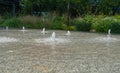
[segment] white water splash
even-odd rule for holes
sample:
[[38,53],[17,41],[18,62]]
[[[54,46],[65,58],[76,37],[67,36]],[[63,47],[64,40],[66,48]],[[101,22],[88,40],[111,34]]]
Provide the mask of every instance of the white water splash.
[[5,53],[13,53],[15,51],[9,50]]
[[11,42],[17,42],[18,40],[14,38],[4,37],[0,37],[0,43],[4,43]]
[[44,27],[41,33],[44,34],[45,34],[45,29]]
[[54,42],[56,38],[56,36],[55,32],[53,32],[50,38],[52,42]]
[[66,34],[68,36],[72,35],[71,34],[69,30],[68,30]]
[[57,38],[53,41],[51,41],[51,38],[38,38],[40,39],[35,39],[35,42],[38,43],[47,43],[45,44],[56,43],[57,44],[58,43],[62,43],[69,42],[69,40],[61,38]]
[[25,30],[25,27],[23,25],[22,30]]
[[112,34],[111,33],[111,29],[108,30],[108,35]]

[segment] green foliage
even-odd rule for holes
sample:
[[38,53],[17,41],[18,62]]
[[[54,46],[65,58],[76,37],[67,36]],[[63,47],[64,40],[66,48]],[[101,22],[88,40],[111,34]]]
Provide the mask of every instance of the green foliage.
[[[21,10],[22,14],[31,14],[32,16],[33,12],[35,14],[39,14],[40,16],[40,12],[54,12],[54,11],[60,14],[61,15],[68,12],[69,9],[69,14],[74,17],[74,16],[78,16],[88,14],[98,14],[96,15],[100,14],[113,15],[117,13],[119,13],[119,6],[120,0],[114,0],[116,1],[112,0],[20,0],[20,4],[18,4],[22,6],[20,10]],[[0,12],[3,16],[5,12],[5,16],[7,18],[8,18],[8,14],[7,16],[6,13],[8,13],[12,14],[12,4],[10,5],[6,5],[6,3],[4,4],[5,3],[1,4],[0,5]],[[16,9],[18,12],[19,14],[19,10],[18,10],[19,8],[19,6],[17,6],[18,8],[16,8]],[[11,16],[11,15],[9,16],[10,18]]]
[[42,11],[49,12],[53,12],[55,11],[60,14],[63,14],[68,12],[68,6],[69,4],[69,9],[71,17],[72,16],[77,16],[87,14],[102,14],[111,15],[117,13],[117,11],[112,9],[114,8],[112,7],[119,7],[120,0],[115,0],[117,1],[111,0],[21,0],[21,4],[22,3],[24,4],[23,13],[28,14],[32,14],[34,12],[44,12]]
[[[113,9],[119,7],[120,0],[113,1],[113,0],[89,0],[92,4],[91,5],[94,4],[96,7],[89,6],[89,10],[87,10],[87,11],[92,11],[93,14],[105,14],[105,15],[114,15],[115,13],[117,13],[116,9]],[[86,11],[86,10],[85,11]]]
[[22,26],[25,26],[26,28],[30,28],[34,29],[32,28],[36,29],[43,28],[43,24],[40,17],[27,15],[27,16],[18,17],[20,18],[18,19],[22,22]]
[[22,24],[20,20],[16,18],[13,18],[5,20],[2,26],[6,27],[7,26],[17,28],[21,28],[22,27],[21,23]]
[[76,27],[72,25],[69,26],[65,25],[64,24],[64,28],[62,29],[67,30],[75,31],[76,29]]
[[112,23],[111,26],[111,32],[114,33],[120,33],[120,22],[114,22],[116,23]]
[[93,18],[93,16],[86,16],[83,18],[79,18],[72,21],[72,26],[73,24],[76,28],[76,30],[83,31],[90,31],[92,24],[93,20],[92,22]]
[[65,16],[51,15],[49,17],[45,17],[44,21],[43,22],[43,17],[41,18],[42,17],[27,15],[29,16],[22,16],[17,18],[13,17],[15,18],[6,19],[6,20],[0,17],[0,27],[5,27],[7,26],[17,28],[21,28],[23,26],[27,27],[25,28],[36,29],[40,29],[44,27],[48,29],[48,28],[52,29],[63,30],[71,30],[86,31],[95,30],[97,32],[108,32],[109,29],[111,29],[111,32],[114,33],[120,33],[120,15],[110,16],[98,15],[100,16],[86,15],[86,16],[74,19],[70,19],[69,26],[66,25],[67,20]]
[[72,23],[76,28],[78,31],[89,31],[90,29],[91,24],[90,24],[87,22],[83,20],[74,20]]
[[120,15],[115,15],[114,18],[118,19],[116,20],[120,22]]
[[105,17],[107,18],[97,20],[93,25],[92,28],[96,30],[98,32],[106,32],[111,28],[111,24],[115,23],[116,21],[117,20],[111,17]]
[[50,29],[58,29],[63,30],[65,25],[65,21],[66,22],[64,18],[59,16],[56,16],[53,21],[50,27],[52,28]]
[[0,25],[1,27],[4,21],[4,18],[3,20],[1,16],[0,19]]
[[94,18],[96,17],[93,15],[85,15],[87,16],[83,17],[83,21],[84,20],[89,23],[92,23]]
[[69,26],[69,27],[68,31],[69,30],[75,31],[76,29],[76,27],[74,26]]

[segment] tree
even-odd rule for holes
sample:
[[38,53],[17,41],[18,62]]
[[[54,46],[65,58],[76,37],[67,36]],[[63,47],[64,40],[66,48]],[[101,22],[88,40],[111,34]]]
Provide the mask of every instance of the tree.
[[32,14],[34,12],[40,12],[44,11],[47,12],[53,12],[55,11],[61,15],[62,14],[67,13],[68,5],[69,5],[70,16],[77,16],[87,14],[107,14],[111,15],[113,12],[116,13],[114,10],[114,8],[120,6],[120,0],[21,0],[22,3],[24,3],[24,7],[23,12],[26,14]]

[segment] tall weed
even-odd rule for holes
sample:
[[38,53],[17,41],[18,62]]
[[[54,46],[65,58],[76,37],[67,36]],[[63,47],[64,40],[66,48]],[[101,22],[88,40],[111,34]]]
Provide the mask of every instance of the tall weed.
[[43,28],[43,26],[41,18],[36,16],[26,15],[28,16],[23,16],[19,17],[19,19],[22,23],[22,26],[25,26],[27,28]]

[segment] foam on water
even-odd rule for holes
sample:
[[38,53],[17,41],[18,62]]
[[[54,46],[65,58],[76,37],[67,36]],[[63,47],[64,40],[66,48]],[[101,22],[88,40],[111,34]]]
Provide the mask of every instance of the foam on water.
[[9,50],[5,53],[13,53],[15,51]]
[[47,43],[45,44],[54,43],[62,43],[69,42],[69,40],[61,38],[55,38],[54,42],[53,40],[52,42],[51,38],[42,38],[38,39],[35,39],[35,42],[40,43]]
[[0,37],[0,43],[4,43],[11,42],[17,42],[18,40],[14,38],[4,37]]
[[87,39],[88,41],[93,42],[113,42],[120,41],[116,38],[106,37],[99,37],[95,38]]

